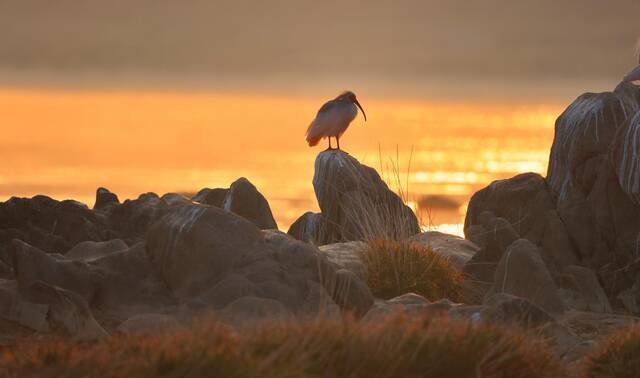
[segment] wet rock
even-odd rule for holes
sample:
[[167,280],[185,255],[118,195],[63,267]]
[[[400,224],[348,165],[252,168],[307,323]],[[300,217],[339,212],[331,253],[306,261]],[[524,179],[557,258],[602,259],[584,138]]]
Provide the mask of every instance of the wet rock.
[[444,257],[451,262],[453,266],[462,271],[465,264],[476,254],[480,251],[480,248],[472,242],[456,236],[443,233],[436,231],[427,231],[412,237],[409,240],[431,248],[435,252]]
[[269,205],[265,197],[245,178],[240,178],[233,183],[227,193],[224,200],[223,206],[225,210],[230,211],[252,222],[261,229],[277,229],[277,225],[274,218]]
[[229,189],[223,188],[216,188],[212,189],[208,188],[204,188],[197,193],[193,198],[192,196],[192,201],[207,205],[214,206],[221,208],[224,206],[224,201]]
[[119,239],[114,239],[108,241],[100,242],[88,241],[79,243],[64,255],[68,259],[88,262],[122,250],[128,249],[127,243]]
[[317,199],[324,219],[325,238],[324,243],[331,243],[356,240],[362,240],[368,237],[385,237],[391,239],[402,239],[416,234],[420,232],[417,220],[413,211],[403,203],[402,199],[390,190],[374,169],[361,164],[355,159],[342,151],[332,150],[320,153],[316,159],[313,183]]
[[121,204],[116,194],[112,193],[107,188],[99,187],[96,192],[96,198],[93,210],[101,211],[113,206]]
[[557,288],[539,253],[539,249],[527,239],[519,239],[509,247],[497,266],[492,293],[505,293],[515,295],[526,299],[539,306],[549,313],[555,314],[564,312],[564,306],[557,294]]

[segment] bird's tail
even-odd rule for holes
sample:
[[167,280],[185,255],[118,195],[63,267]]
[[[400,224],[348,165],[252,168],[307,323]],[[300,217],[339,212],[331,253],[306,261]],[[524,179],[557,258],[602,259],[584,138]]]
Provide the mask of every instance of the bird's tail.
[[307,136],[307,141],[309,146],[316,146],[322,138],[321,136],[315,137]]

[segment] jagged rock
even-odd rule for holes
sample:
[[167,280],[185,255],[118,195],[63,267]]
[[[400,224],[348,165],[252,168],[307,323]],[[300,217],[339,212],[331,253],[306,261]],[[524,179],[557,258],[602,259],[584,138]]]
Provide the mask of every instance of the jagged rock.
[[95,203],[93,209],[99,211],[101,211],[109,207],[114,206],[120,204],[120,202],[116,194],[112,193],[107,188],[99,187],[96,192],[96,198]]
[[117,327],[117,332],[128,334],[134,334],[144,333],[155,334],[159,332],[175,330],[181,328],[181,324],[173,316],[169,315],[152,313],[142,314],[133,316],[125,321]]
[[61,329],[71,336],[72,340],[81,341],[90,341],[102,339],[109,336],[107,332],[103,329],[93,316],[86,301],[77,293],[53,286],[47,284],[41,281],[37,281],[22,290],[23,293],[30,302],[45,304],[49,306],[48,319],[50,324],[53,329]]
[[88,262],[122,250],[128,249],[127,243],[119,239],[114,239],[108,241],[100,242],[88,241],[79,243],[64,255],[68,259]]
[[331,150],[320,153],[316,159],[313,185],[324,220],[324,239],[321,244],[355,240],[362,240],[368,237],[385,237],[391,239],[402,239],[419,233],[420,229],[417,220],[413,211],[403,203],[402,199],[390,190],[374,169],[361,164],[354,158],[339,150]]
[[82,262],[69,260],[59,260],[32,246],[19,240],[12,241],[12,251],[13,268],[20,290],[25,289],[32,285],[34,282],[39,281],[78,293],[85,301],[90,302],[96,291],[96,279],[86,264]]
[[562,313],[565,307],[557,294],[557,288],[540,255],[538,247],[525,239],[520,239],[510,245],[497,266],[491,293],[505,293],[515,295],[529,300],[552,314]]
[[108,219],[110,224],[113,229],[118,231],[127,242],[136,242],[142,239],[152,224],[165,215],[170,211],[169,205],[154,193],[146,193],[140,195],[136,200],[126,200],[120,205],[113,208],[108,214]]
[[456,236],[443,233],[436,231],[427,231],[412,237],[408,240],[430,247],[435,252],[444,257],[451,262],[453,266],[462,271],[465,264],[476,254],[480,251],[480,248],[472,242]]
[[303,241],[319,245],[323,244],[326,239],[324,228],[324,220],[321,213],[306,212],[295,221],[290,227],[288,231],[288,234],[297,239]]
[[230,188],[227,193],[224,200],[223,206],[225,210],[230,211],[249,220],[261,229],[277,229],[277,225],[273,216],[269,205],[265,197],[245,178],[240,178],[231,184]]
[[0,252],[7,249],[12,239],[19,238],[49,253],[64,253],[77,243],[88,240],[99,241],[104,239],[106,235],[104,220],[94,213],[83,204],[75,201],[57,201],[45,196],[36,196],[32,198],[19,198],[13,197],[0,205]]
[[567,308],[584,311],[588,311],[606,313],[611,313],[612,309],[608,299],[593,270],[579,266],[569,266],[564,269],[564,274],[562,278],[563,283],[561,291],[564,295],[564,302]]
[[209,188],[204,188],[197,193],[193,198],[192,196],[192,201],[204,204],[221,208],[224,206],[224,200],[229,190],[230,189],[220,188],[211,189]]
[[319,250],[325,255],[326,255],[329,261],[336,264],[342,268],[352,271],[354,273],[363,280],[366,279],[366,268],[361,259],[360,254],[367,245],[366,243],[358,241],[328,244],[319,247]]

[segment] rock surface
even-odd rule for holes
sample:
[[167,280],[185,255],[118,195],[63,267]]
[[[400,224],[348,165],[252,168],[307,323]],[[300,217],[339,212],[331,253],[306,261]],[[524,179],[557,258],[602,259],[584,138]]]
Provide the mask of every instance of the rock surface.
[[390,190],[374,169],[361,164],[354,158],[339,150],[321,152],[316,159],[313,185],[324,222],[322,235],[318,236],[317,243],[322,244],[358,240],[375,237],[382,237],[394,239],[402,239],[420,233],[417,218],[411,209],[405,205],[400,197]]

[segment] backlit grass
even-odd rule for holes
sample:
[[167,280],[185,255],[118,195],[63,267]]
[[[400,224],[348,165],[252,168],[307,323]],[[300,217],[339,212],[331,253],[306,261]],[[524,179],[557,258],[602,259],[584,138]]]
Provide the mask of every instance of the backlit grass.
[[585,370],[588,377],[594,377],[602,378],[606,377],[635,378],[640,374],[640,325],[635,325],[620,331],[601,343],[597,350],[588,357]]

